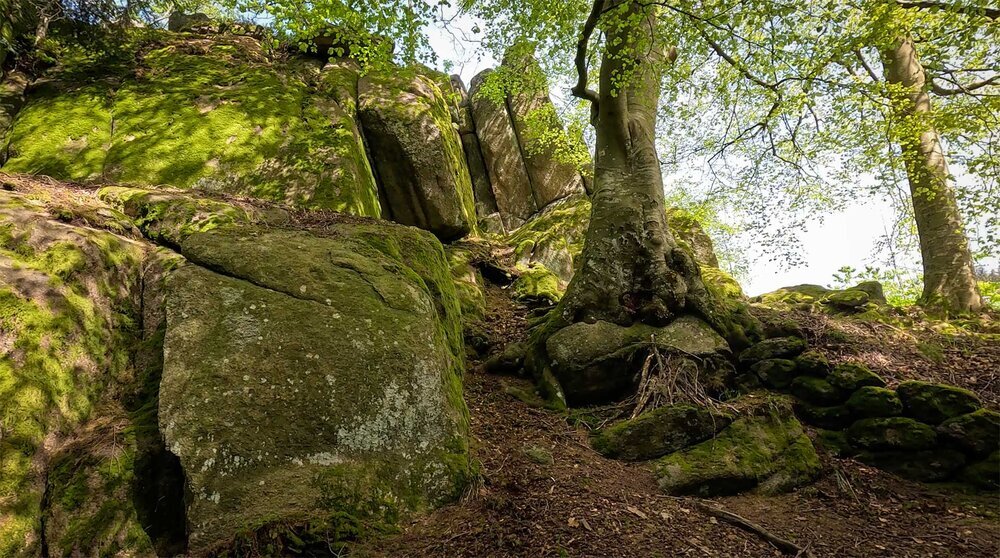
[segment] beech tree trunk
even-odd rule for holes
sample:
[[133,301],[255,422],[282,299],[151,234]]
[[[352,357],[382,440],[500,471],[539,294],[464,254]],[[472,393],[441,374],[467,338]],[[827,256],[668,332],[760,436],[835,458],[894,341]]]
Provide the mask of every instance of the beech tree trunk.
[[891,91],[894,110],[903,130],[898,139],[907,174],[921,251],[924,274],[923,304],[939,312],[950,315],[977,312],[982,308],[981,297],[976,284],[971,254],[952,186],[946,158],[939,136],[931,121],[931,103],[927,88],[927,76],[918,58],[913,41],[910,37],[905,37],[883,55],[884,72]]
[[664,48],[655,42],[655,7],[644,7],[636,0],[626,8],[617,8],[627,13],[613,19],[624,23],[605,28],[606,40],[600,71],[596,121],[596,148],[591,220],[586,234],[581,267],[573,278],[556,312],[563,323],[600,320],[626,325],[639,321],[656,325],[668,324],[688,303],[689,295],[704,292],[697,266],[683,250],[679,249],[667,226],[660,166],[655,147],[655,120],[660,88],[660,70],[664,61]]

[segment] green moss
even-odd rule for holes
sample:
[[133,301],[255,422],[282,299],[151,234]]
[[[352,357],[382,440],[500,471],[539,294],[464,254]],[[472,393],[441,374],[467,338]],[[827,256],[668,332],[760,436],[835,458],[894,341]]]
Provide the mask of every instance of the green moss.
[[534,263],[542,265],[558,276],[562,289],[569,282],[575,269],[579,264],[583,247],[584,237],[589,221],[591,205],[587,196],[579,195],[555,202],[511,234],[506,243],[514,248],[514,258],[518,264],[527,267]]
[[604,456],[630,461],[654,459],[708,439],[727,426],[732,420],[732,414],[714,411],[708,408],[684,404],[677,404],[660,407],[642,414],[635,418],[619,422],[601,430],[591,439],[592,446]]
[[859,418],[890,417],[899,415],[902,411],[902,403],[894,391],[879,386],[866,386],[859,389],[851,395],[846,404],[853,414]]
[[90,416],[96,402],[109,386],[128,377],[129,363],[127,343],[133,323],[129,316],[133,309],[130,298],[142,249],[103,232],[51,224],[40,208],[30,209],[15,203],[0,207],[0,218],[6,221],[0,252],[11,263],[0,270],[0,330],[7,332],[10,346],[0,358],[0,423],[5,434],[0,440],[0,515],[10,519],[0,522],[0,555],[13,556],[28,553],[37,542],[41,513],[42,479],[34,462],[45,437],[56,431],[70,431]]
[[857,363],[841,363],[836,366],[827,377],[827,381],[834,386],[848,392],[852,392],[866,386],[884,387],[886,385],[884,380],[865,366],[865,365]]
[[771,410],[738,419],[714,438],[682,451],[671,454],[658,461],[655,466],[661,488],[672,494],[723,495],[757,488],[766,493],[780,492],[809,481],[819,473],[820,463],[811,443],[798,422],[791,416],[787,404],[777,404]]
[[908,381],[900,384],[897,388],[897,392],[903,404],[906,415],[930,424],[938,424],[947,419],[975,411],[981,407],[981,402],[978,396],[972,392],[955,386],[918,381]]
[[79,87],[55,81],[33,91],[27,104],[18,114],[7,137],[10,157],[3,166],[4,171],[47,175],[70,180],[87,180],[101,178],[111,139],[113,90],[108,85],[99,83]]
[[920,450],[932,448],[936,440],[936,435],[933,428],[909,418],[901,417],[890,417],[888,418],[870,418],[857,421],[848,430],[848,436],[852,444],[856,447],[872,450]]
[[516,299],[524,301],[538,301],[550,303],[556,303],[561,298],[563,293],[556,275],[547,268],[538,264],[534,264],[529,267],[518,267],[520,274],[513,284],[513,291]]
[[32,92],[13,126],[8,139],[13,156],[3,170],[49,174],[57,178],[83,180],[101,179],[140,185],[167,185],[180,188],[201,187],[367,216],[380,216],[377,190],[353,115],[353,100],[341,105],[313,70],[298,58],[273,64],[263,55],[259,43],[247,37],[221,35],[200,39],[158,32],[143,32],[152,39],[140,41],[127,72],[94,65],[90,76],[65,75],[89,85],[58,81]]
[[832,385],[825,380],[810,376],[799,376],[792,381],[790,387],[792,394],[801,399],[810,403],[820,405],[832,405],[844,402],[847,396],[844,391]]

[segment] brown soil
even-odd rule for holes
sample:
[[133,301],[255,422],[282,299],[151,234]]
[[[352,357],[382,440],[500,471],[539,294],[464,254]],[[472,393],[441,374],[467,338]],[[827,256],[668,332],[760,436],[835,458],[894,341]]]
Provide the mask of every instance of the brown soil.
[[[355,555],[395,557],[625,557],[690,556],[771,557],[783,554],[759,537],[701,512],[698,501],[733,512],[821,557],[995,557],[1000,555],[1000,501],[996,495],[972,495],[955,486],[929,485],[906,481],[853,461],[824,457],[824,474],[817,482],[794,493],[773,497],[750,494],[710,500],[669,497],[660,492],[649,466],[605,459],[588,446],[588,430],[580,421],[574,427],[565,415],[530,405],[509,394],[511,386],[531,390],[528,380],[488,375],[475,365],[465,379],[465,393],[483,481],[460,502],[414,520],[396,535],[355,547]],[[941,367],[916,365],[911,358],[881,340],[841,347],[823,343],[824,335],[813,333],[818,346],[831,350],[832,359],[889,353],[881,359],[866,359],[887,377],[949,379],[934,372],[947,369],[951,361]],[[493,340],[508,343],[523,335],[525,308],[513,304],[503,291],[493,288],[488,295],[490,328],[499,332]],[[988,351],[996,370],[1000,355]]]

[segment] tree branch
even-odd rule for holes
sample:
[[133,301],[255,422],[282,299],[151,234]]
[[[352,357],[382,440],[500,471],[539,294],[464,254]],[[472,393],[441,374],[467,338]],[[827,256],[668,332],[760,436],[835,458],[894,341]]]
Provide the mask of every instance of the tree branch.
[[1000,19],[1000,9],[984,7],[964,6],[953,4],[948,2],[930,1],[902,0],[897,0],[897,3],[900,7],[908,9],[936,9],[973,16],[983,16],[992,20]]
[[1000,75],[996,75],[991,77],[968,85],[964,85],[957,81],[951,80],[945,80],[958,86],[954,89],[941,86],[936,83],[932,77],[931,81],[931,91],[940,96],[948,96],[960,94],[968,94],[978,89],[991,85],[1000,83]]
[[605,0],[594,0],[591,11],[583,27],[580,38],[577,43],[575,62],[578,78],[577,82],[571,90],[572,94],[581,99],[591,102],[591,122],[596,124],[599,107],[599,97],[598,93],[587,87],[588,81],[587,52],[590,39],[601,16]]

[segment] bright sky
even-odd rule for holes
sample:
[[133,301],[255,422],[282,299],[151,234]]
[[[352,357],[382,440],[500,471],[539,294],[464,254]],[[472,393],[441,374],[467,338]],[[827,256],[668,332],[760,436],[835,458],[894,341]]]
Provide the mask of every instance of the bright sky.
[[[741,281],[745,291],[752,296],[787,286],[805,283],[829,285],[836,271],[846,264],[862,270],[866,264],[871,265],[876,243],[892,225],[893,210],[886,201],[864,200],[848,206],[842,211],[826,215],[822,222],[813,223],[799,235],[805,262],[790,269],[779,262],[771,262],[764,258],[751,262],[749,275]],[[431,29],[429,35],[431,46],[442,60],[450,60],[454,65],[452,72],[460,74],[467,86],[478,71],[498,65],[488,53],[479,52],[475,43],[464,40],[475,36],[471,31],[475,21],[466,15],[452,21],[453,33],[440,29]],[[557,91],[552,91],[553,97],[564,97]]]

